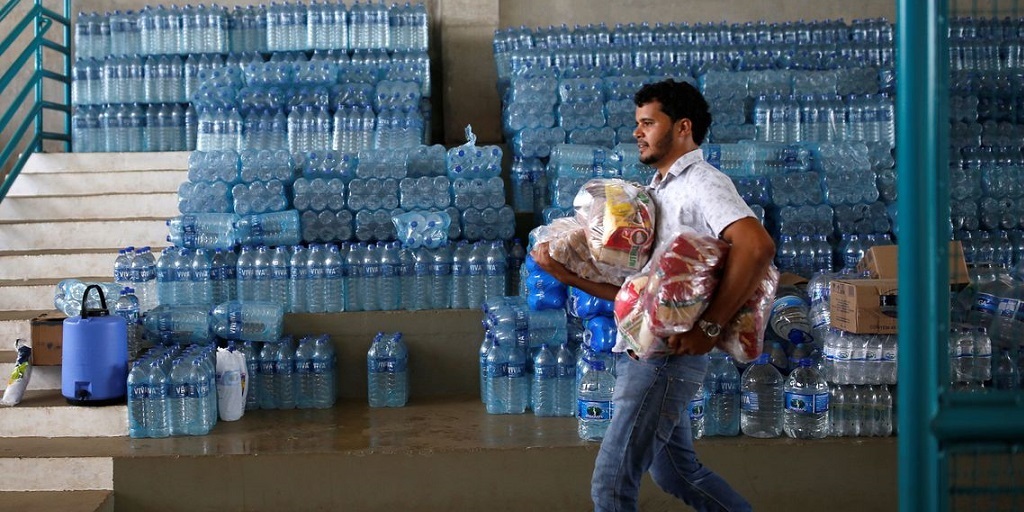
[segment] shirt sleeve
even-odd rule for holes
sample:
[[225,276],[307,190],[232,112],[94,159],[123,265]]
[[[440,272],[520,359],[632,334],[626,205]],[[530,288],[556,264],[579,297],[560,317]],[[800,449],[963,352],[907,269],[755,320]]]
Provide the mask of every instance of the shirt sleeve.
[[701,172],[702,192],[697,195],[705,220],[716,236],[720,237],[725,228],[734,222],[746,217],[755,217],[754,213],[738,193],[731,179],[723,173],[709,166],[700,166]]

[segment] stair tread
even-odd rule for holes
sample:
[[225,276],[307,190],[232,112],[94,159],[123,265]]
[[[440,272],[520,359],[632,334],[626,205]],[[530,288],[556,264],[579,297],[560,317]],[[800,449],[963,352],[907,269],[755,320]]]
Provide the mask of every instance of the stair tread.
[[8,491],[0,492],[0,500],[5,510],[18,510],[22,511],[41,510],[59,510],[63,512],[96,512],[100,510],[112,510],[114,492],[109,490],[76,490],[74,491]]
[[[531,414],[511,415],[488,415],[477,395],[413,400],[403,408],[369,408],[363,400],[345,400],[325,410],[249,410],[238,422],[219,421],[209,435],[146,439],[133,439],[126,437],[103,437],[51,438],[29,437],[0,439],[0,452],[6,457],[162,457],[171,454],[176,457],[329,454],[343,455],[416,454],[533,448],[597,449],[598,444],[578,439],[575,418],[541,418]],[[29,392],[20,407],[79,407],[66,404],[55,389]],[[710,438],[700,442],[748,445],[797,445],[811,442],[792,439],[759,439],[742,437]],[[828,438],[812,441],[817,445],[832,443],[895,443],[895,438]]]
[[161,217],[143,216],[145,217],[119,218],[93,218],[83,219],[79,218],[59,219],[43,219],[21,220],[0,220],[0,225],[42,224],[82,223],[107,222],[153,222],[157,221],[162,222],[166,221],[168,217]]
[[53,317],[63,317],[63,314],[55,309],[48,309],[46,310],[26,310],[10,311],[0,310],[0,322],[5,321],[28,321],[43,314],[47,314]]
[[[98,248],[84,248],[82,249],[42,249],[20,250],[0,250],[0,258],[7,257],[30,256],[42,256],[55,255],[59,256],[68,255],[105,255],[115,253],[122,248],[108,248],[104,249]],[[162,250],[163,247],[150,247],[154,250]]]

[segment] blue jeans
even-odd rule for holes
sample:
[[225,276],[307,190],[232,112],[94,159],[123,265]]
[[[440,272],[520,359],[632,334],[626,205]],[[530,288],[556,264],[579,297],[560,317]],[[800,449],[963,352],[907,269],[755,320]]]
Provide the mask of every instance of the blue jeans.
[[680,499],[698,511],[748,511],[752,506],[720,477],[699,462],[693,448],[688,410],[688,404],[703,380],[707,367],[707,358],[702,356],[675,356],[637,361],[625,354],[618,354],[616,364],[617,376],[614,394],[614,413],[598,454],[592,481],[592,496],[596,511],[636,511],[641,477],[648,469],[659,487]]

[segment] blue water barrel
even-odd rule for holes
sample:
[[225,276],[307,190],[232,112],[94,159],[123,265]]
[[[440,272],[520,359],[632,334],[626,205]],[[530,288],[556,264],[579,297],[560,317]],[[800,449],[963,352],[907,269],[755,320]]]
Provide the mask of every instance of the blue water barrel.
[[[107,405],[123,401],[127,395],[126,382],[128,371],[127,327],[124,317],[109,315],[103,293],[99,286],[91,285],[83,293],[81,315],[66,318],[63,323],[62,378],[62,394],[69,403],[76,405]],[[101,309],[88,309],[85,305],[87,296],[91,289],[96,289],[101,299]]]

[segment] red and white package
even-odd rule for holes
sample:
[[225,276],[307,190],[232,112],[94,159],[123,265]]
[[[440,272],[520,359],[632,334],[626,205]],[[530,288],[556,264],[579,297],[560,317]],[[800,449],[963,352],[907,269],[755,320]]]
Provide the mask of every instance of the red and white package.
[[587,238],[591,254],[601,264],[620,269],[625,276],[640,270],[646,265],[652,251],[655,224],[654,203],[643,186],[620,179],[594,179],[585,183],[575,197],[573,203],[577,220],[587,228]]
[[644,305],[645,314],[654,336],[668,337],[674,334],[689,331],[704,312],[717,288],[722,268],[729,249],[729,244],[716,238],[689,231],[682,233],[655,253],[654,260],[649,272],[650,279]]
[[717,346],[738,361],[744,363],[754,360],[763,353],[763,339],[769,316],[771,305],[774,299],[780,274],[774,265],[770,265],[766,274],[752,297],[746,301],[730,322],[723,327],[723,332]]

